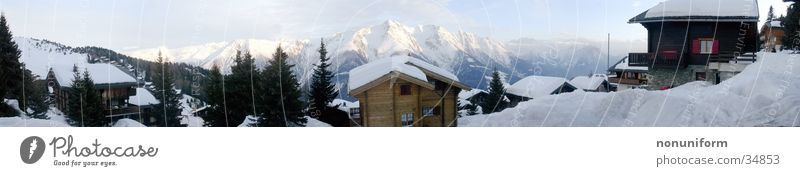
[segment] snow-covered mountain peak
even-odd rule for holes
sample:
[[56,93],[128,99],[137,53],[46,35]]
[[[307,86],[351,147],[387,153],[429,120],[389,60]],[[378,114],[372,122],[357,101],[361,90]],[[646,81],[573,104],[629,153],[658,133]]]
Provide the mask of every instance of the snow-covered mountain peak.
[[[487,74],[487,68],[496,68],[517,78],[533,74],[551,74],[562,73],[569,64],[582,64],[584,60],[592,58],[600,51],[596,49],[585,49],[586,53],[580,53],[574,56],[561,52],[553,54],[554,57],[542,57],[541,51],[571,51],[573,47],[591,48],[595,46],[576,46],[542,41],[532,45],[522,42],[508,43],[461,30],[451,31],[445,27],[436,25],[407,25],[395,20],[388,20],[381,23],[352,29],[331,35],[323,38],[332,61],[332,69],[341,76],[345,76],[350,69],[375,60],[400,55],[411,55],[457,74],[461,80],[470,85],[478,86],[485,83],[482,78]],[[295,71],[303,85],[310,78],[314,63],[318,63],[318,50],[320,46],[318,39],[298,40],[280,40],[240,39],[226,42],[221,42],[167,49],[169,54],[175,61],[188,63],[210,68],[215,64],[221,66],[225,71],[233,62],[232,58],[238,50],[247,50],[255,57],[259,66],[263,66],[279,45],[288,53],[290,63],[295,64]],[[130,56],[146,59],[154,59],[154,49],[124,52]],[[339,79],[339,85],[346,85],[344,79]],[[535,66],[534,63],[548,63],[541,66]],[[575,57],[577,61],[571,61],[570,57]],[[537,68],[540,73],[534,73]],[[544,58],[550,59],[543,62]]]

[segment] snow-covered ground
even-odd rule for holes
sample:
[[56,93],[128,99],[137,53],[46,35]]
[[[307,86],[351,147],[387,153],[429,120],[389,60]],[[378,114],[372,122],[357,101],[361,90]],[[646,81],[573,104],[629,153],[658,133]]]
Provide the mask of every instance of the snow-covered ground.
[[665,91],[649,91],[638,89],[607,93],[577,92],[546,96],[522,103],[516,107],[492,114],[463,117],[459,119],[459,126],[473,127],[478,126],[642,126],[726,126],[800,126],[798,118],[800,114],[800,68],[800,56],[781,53],[758,53],[758,62],[748,66],[742,73],[717,85],[711,85],[705,82],[693,82]]
[[47,117],[50,119],[37,119],[28,117],[18,109],[18,100],[4,100],[4,102],[19,112],[20,116],[12,117],[0,117],[0,127],[67,127],[69,126],[64,116],[61,112],[54,108],[51,108],[47,113]]
[[[332,126],[326,123],[313,118],[311,118],[307,116],[303,117],[307,119],[306,127],[332,127]],[[254,117],[252,116],[247,116],[244,122],[237,127],[253,127],[256,122]]]
[[194,115],[197,111],[201,110],[206,108],[206,105],[195,98],[191,96],[184,94],[181,100],[182,113],[180,114],[185,118],[181,119],[181,124],[185,124],[189,127],[202,127],[205,123],[202,118]]
[[146,126],[142,124],[137,121],[131,119],[125,118],[123,119],[118,120],[114,123],[113,127],[146,127]]

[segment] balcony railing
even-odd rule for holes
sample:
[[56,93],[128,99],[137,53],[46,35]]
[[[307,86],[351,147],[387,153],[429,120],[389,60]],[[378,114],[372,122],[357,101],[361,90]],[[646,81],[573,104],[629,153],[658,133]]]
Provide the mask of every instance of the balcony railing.
[[629,61],[629,66],[650,66],[651,64],[650,65],[652,55],[649,53],[629,53],[629,57],[628,55]]
[[716,62],[731,63],[731,62],[735,63],[742,62],[755,62],[757,57],[755,54],[751,53],[742,54],[726,53],[720,53],[720,54],[712,56],[709,61],[710,62]]
[[660,68],[674,68],[678,66],[682,67],[686,66],[687,61],[682,61],[679,55],[673,52],[665,52],[659,55],[655,55],[651,53],[629,53],[629,66],[642,66]]

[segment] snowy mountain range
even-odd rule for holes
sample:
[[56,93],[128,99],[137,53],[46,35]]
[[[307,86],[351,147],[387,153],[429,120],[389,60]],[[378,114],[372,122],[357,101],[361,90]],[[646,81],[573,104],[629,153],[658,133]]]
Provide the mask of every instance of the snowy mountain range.
[[[487,77],[494,68],[506,73],[513,73],[508,80],[512,82],[527,75],[545,75],[567,77],[585,75],[595,71],[604,72],[606,63],[605,54],[598,46],[586,41],[544,41],[528,39],[521,39],[505,42],[462,31],[452,32],[443,27],[434,25],[408,26],[396,21],[389,20],[383,23],[334,34],[329,37],[323,38],[333,62],[333,68],[338,73],[337,80],[339,86],[346,85],[348,71],[355,67],[377,59],[398,55],[411,55],[453,72],[466,84],[475,87],[486,87]],[[194,64],[209,69],[215,64],[228,69],[232,62],[232,58],[239,49],[247,50],[257,58],[257,63],[263,65],[271,56],[278,45],[282,46],[290,57],[290,62],[296,65],[295,70],[302,85],[310,79],[314,64],[318,62],[318,50],[320,41],[315,39],[295,40],[271,40],[244,39],[175,48],[162,47],[130,51],[123,51],[127,55],[148,60],[154,60],[159,52],[173,61]]]

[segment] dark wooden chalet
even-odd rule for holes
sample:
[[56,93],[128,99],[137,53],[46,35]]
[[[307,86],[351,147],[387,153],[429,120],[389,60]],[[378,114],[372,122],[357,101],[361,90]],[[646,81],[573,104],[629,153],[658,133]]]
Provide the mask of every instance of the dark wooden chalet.
[[[129,75],[123,72],[115,66],[108,64],[88,64],[78,69],[82,73],[87,70],[95,83],[94,86],[101,95],[106,116],[117,119],[119,118],[132,117],[137,114],[139,110],[137,106],[131,106],[128,101],[130,96],[135,96],[136,92],[135,87],[137,84],[135,79]],[[55,99],[55,103],[57,108],[62,111],[66,111],[70,94],[69,93],[73,79],[73,72],[71,68],[51,68],[46,79],[48,86],[52,91],[52,95]]]
[[758,3],[754,0],[667,0],[630,19],[628,23],[638,23],[647,29],[648,33],[647,53],[629,53],[629,66],[644,66],[649,67],[649,75],[648,82],[652,88],[667,88],[693,81],[700,80],[716,82],[726,79],[741,71],[742,66],[725,67],[729,64],[752,63],[755,59],[754,52],[758,51],[759,47],[757,24],[758,20]]

